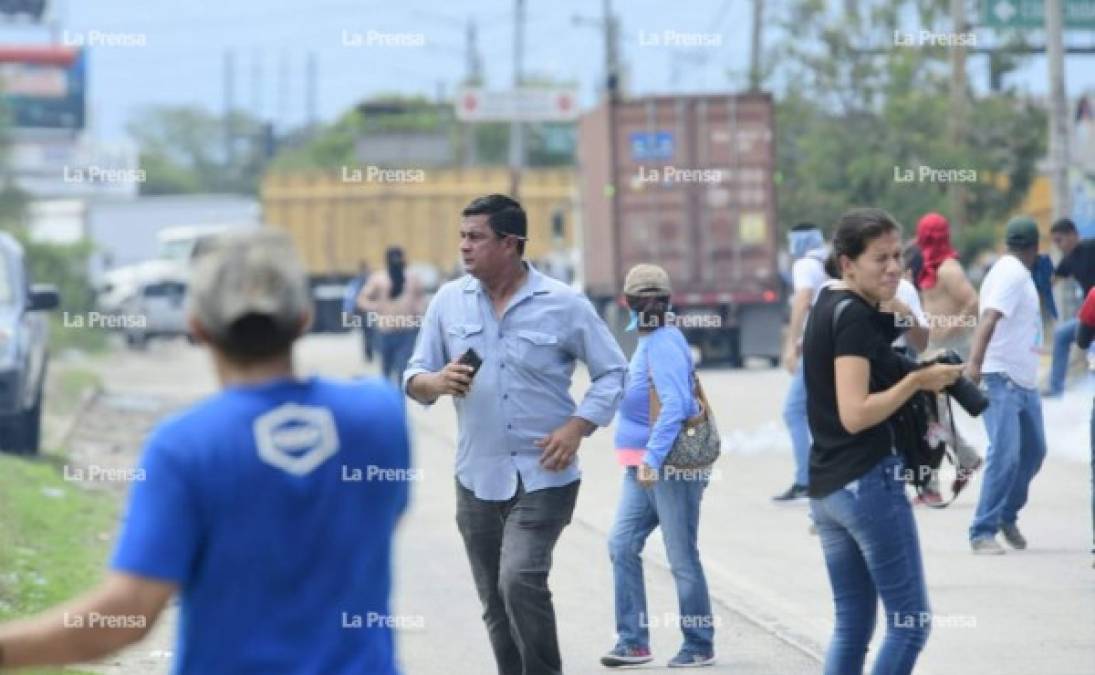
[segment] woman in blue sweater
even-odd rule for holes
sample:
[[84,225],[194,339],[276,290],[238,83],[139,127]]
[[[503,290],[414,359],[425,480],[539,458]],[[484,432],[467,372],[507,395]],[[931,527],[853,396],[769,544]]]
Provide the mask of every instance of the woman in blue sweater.
[[[708,590],[697,547],[700,502],[708,481],[707,470],[678,470],[664,464],[684,421],[700,411],[693,392],[693,369],[691,351],[681,331],[666,318],[671,291],[669,276],[660,266],[642,264],[630,269],[623,289],[633,316],[629,330],[639,329],[638,346],[631,359],[624,396],[618,412],[615,444],[619,461],[625,468],[621,498],[608,544],[614,572],[617,643],[600,661],[609,668],[650,662],[649,626],[670,622],[680,627],[685,641],[680,651],[669,663],[669,667],[692,667],[714,664],[713,621]],[[660,525],[678,595],[679,612],[662,622],[651,621],[646,605],[641,552],[648,535]],[[656,420],[650,420],[650,392],[651,382],[662,405]]]

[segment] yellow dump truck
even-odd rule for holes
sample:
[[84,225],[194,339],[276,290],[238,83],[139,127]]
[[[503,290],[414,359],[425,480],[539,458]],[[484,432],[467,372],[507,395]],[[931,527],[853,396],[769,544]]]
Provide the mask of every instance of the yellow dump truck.
[[[285,230],[293,239],[313,277],[341,277],[354,274],[363,259],[375,269],[383,264],[385,248],[394,245],[403,246],[409,264],[430,263],[444,275],[458,268],[458,258],[460,210],[475,197],[494,192],[507,192],[510,174],[504,166],[491,168],[407,170],[391,175],[376,171],[349,169],[328,173],[269,174],[261,184],[263,222]],[[572,248],[576,183],[573,169],[528,169],[523,174],[520,198],[529,216],[528,258],[533,259],[548,255],[558,243],[553,240],[553,222],[563,222],[562,243],[567,249]]]

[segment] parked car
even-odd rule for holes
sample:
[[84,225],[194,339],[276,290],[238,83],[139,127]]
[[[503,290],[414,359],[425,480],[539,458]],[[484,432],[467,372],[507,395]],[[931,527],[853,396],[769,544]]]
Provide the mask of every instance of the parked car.
[[37,454],[39,449],[43,392],[47,363],[48,323],[41,311],[57,308],[60,300],[57,290],[53,285],[31,284],[22,246],[9,234],[0,232],[0,450],[18,454]]
[[115,315],[114,325],[125,337],[127,345],[137,348],[143,348],[151,338],[184,336],[188,334],[185,312],[185,300],[187,284],[187,274],[184,266],[169,260],[153,260],[135,265],[135,271],[128,278],[123,291],[114,295],[112,307],[108,305],[105,297],[101,299],[101,307]]

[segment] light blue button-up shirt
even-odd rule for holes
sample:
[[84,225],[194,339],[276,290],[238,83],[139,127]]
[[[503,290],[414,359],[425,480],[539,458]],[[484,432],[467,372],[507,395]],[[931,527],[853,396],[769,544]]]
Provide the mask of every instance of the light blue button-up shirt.
[[[403,376],[403,389],[416,374],[438,371],[472,346],[484,361],[465,397],[454,397],[459,427],[456,475],[460,483],[482,500],[503,501],[515,495],[519,476],[527,492],[566,485],[580,478],[577,459],[565,469],[553,472],[539,465],[542,449],[533,445],[576,415],[600,427],[611,423],[621,397],[628,362],[611,333],[584,295],[528,266],[527,281],[511,300],[501,318],[496,317],[489,297],[477,279],[469,275],[443,285],[428,306],[414,351]],[[568,392],[577,359],[585,361],[593,383],[578,407]]]

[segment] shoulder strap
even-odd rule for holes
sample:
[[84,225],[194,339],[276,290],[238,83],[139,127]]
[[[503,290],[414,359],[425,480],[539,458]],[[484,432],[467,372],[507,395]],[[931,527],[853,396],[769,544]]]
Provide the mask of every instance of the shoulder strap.
[[833,311],[832,330],[834,338],[836,333],[838,324],[840,317],[848,306],[853,302],[853,298],[844,298],[838,302]]
[[[648,368],[647,366],[649,398],[649,423],[652,428],[661,411],[661,402],[654,383],[652,369],[649,365],[649,352],[647,352]],[[705,415],[710,414],[710,407],[694,367],[690,371],[690,379],[693,385],[692,389],[693,395],[700,408],[696,415],[686,421],[700,418]],[[690,362],[692,354],[687,354]]]

